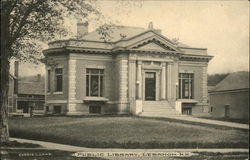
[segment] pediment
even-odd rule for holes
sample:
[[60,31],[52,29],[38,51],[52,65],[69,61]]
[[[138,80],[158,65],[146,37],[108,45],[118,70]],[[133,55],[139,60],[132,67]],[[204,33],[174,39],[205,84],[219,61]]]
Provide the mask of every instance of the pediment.
[[131,47],[132,49],[145,50],[151,50],[166,51],[176,51],[176,49],[172,46],[169,45],[165,43],[160,40],[153,38],[154,39],[150,39],[143,41],[139,42],[132,47]]
[[138,47],[134,47],[134,49],[137,48],[135,49],[144,50],[155,50],[162,51],[166,51],[166,48],[164,46],[157,44],[153,42],[150,42],[148,43]]
[[[128,49],[143,50],[151,50],[166,51],[181,52],[172,41],[161,35],[159,35],[153,32],[142,35],[139,35],[139,36],[133,39],[129,40],[130,42],[127,43],[130,45],[126,46]],[[133,43],[130,43],[131,42]]]

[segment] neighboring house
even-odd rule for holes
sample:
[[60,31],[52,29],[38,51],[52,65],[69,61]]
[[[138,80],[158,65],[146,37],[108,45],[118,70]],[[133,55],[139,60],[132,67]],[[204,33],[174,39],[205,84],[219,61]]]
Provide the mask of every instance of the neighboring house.
[[29,80],[25,80],[25,81],[18,78],[18,62],[15,62],[15,76],[10,76],[9,91],[9,114],[12,115],[17,115],[44,114],[45,112],[45,94],[44,96],[45,91],[45,87],[44,80],[42,80],[40,75],[36,75],[38,76]]
[[212,89],[209,91],[210,101],[211,115],[214,117],[222,117],[236,119],[248,119],[249,109],[249,72],[234,72],[236,73],[231,73],[227,76],[219,83]]
[[74,115],[98,113],[104,114],[115,113],[131,113],[137,115],[152,115],[156,116],[162,114],[168,115],[177,114],[208,115],[209,111],[207,101],[207,69],[208,63],[212,56],[207,55],[207,49],[190,47],[181,43],[174,42],[162,35],[160,30],[154,29],[151,22],[148,29],[135,27],[119,26],[112,31],[110,36],[111,40],[105,43],[97,31],[88,33],[88,23],[78,23],[78,39],[74,39],[54,41],[49,43],[49,48],[44,50],[44,54],[48,61],[52,60],[56,67],[46,66],[47,76],[46,98],[47,112],[53,114],[61,114]]

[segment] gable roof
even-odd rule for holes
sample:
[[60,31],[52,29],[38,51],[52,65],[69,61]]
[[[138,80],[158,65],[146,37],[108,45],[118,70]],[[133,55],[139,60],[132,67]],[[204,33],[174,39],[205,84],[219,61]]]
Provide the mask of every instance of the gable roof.
[[43,81],[36,81],[38,82],[32,81],[18,81],[18,94],[23,94],[38,95],[44,95],[45,93],[45,82]]
[[248,88],[249,90],[249,72],[245,72],[244,71],[240,72],[237,72],[231,73],[227,76],[218,84],[215,87],[212,91],[222,91],[231,90],[246,89]]

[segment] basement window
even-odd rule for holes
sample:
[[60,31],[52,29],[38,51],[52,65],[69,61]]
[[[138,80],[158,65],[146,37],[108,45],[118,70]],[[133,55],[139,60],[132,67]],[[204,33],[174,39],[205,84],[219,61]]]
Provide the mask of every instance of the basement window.
[[89,106],[89,113],[91,113],[100,114],[101,112],[101,106]]
[[54,114],[60,114],[61,112],[61,106],[54,106]]

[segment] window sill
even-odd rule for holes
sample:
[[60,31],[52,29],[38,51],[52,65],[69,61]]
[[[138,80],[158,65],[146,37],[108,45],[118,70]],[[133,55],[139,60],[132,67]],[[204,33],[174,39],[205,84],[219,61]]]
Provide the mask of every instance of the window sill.
[[63,94],[63,92],[53,92],[53,94],[59,94],[57,95],[62,94]]
[[177,101],[185,103],[198,103],[198,101],[193,99],[178,99]]
[[104,97],[86,97],[82,100],[85,102],[106,102],[110,100]]

